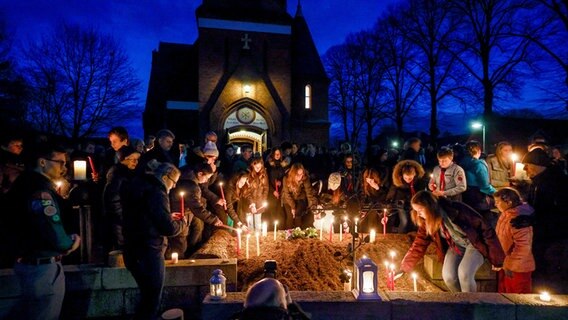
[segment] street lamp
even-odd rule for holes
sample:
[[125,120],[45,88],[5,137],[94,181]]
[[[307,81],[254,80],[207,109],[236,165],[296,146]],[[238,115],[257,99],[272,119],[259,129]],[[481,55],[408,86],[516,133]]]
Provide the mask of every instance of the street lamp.
[[486,152],[486,132],[485,134],[486,129],[485,125],[483,123],[479,122],[476,121],[471,124],[471,127],[474,129],[482,129],[482,144],[483,152]]

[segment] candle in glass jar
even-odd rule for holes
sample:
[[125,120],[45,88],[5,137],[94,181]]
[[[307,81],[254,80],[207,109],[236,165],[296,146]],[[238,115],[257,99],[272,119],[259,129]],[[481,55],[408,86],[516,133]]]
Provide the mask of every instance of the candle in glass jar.
[[375,242],[376,234],[375,230],[373,229],[371,229],[370,232],[369,239],[370,243],[374,243]]
[[173,264],[177,264],[179,260],[178,254],[177,252],[173,252],[171,255],[171,260]]
[[76,160],[73,162],[74,176],[74,180],[86,180],[86,161],[82,160]]
[[546,302],[550,302],[551,300],[550,294],[547,292],[541,292],[539,296],[540,300]]

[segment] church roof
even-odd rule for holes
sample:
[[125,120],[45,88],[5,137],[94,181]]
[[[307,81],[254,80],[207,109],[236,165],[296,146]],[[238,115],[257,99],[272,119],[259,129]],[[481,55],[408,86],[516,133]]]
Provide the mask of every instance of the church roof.
[[196,12],[197,18],[204,18],[241,21],[263,23],[291,25],[292,21],[292,17],[286,12],[286,0],[204,0],[202,4],[197,8]]
[[307,23],[301,11],[301,6],[299,3],[298,8],[292,24],[292,64],[293,68],[292,73],[295,75],[300,75],[314,79],[327,79],[327,75],[324,68]]
[[165,105],[164,96],[167,100],[178,101],[198,101],[198,79],[197,56],[197,51],[194,45],[160,42],[158,50],[153,52],[151,73],[149,82],[147,103],[147,107],[153,108]]

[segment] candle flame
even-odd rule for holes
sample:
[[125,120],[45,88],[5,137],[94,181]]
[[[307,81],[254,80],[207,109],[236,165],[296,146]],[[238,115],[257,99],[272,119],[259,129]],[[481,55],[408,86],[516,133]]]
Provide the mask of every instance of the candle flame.
[[415,281],[417,279],[417,275],[414,271],[412,274],[412,277]]
[[179,193],[182,198],[185,194],[186,193],[182,191]]
[[511,159],[513,162],[517,162],[518,159],[519,161],[519,157],[516,153],[512,153],[511,155]]
[[58,188],[62,186],[62,181],[56,181],[56,183],[55,183]]
[[222,186],[223,186],[223,182],[219,182],[219,185]]

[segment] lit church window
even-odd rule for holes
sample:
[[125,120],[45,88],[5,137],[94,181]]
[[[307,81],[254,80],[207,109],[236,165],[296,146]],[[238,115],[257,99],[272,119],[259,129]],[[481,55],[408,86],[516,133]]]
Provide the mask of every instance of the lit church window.
[[311,87],[310,85],[306,85],[305,88],[305,109],[311,109],[311,102],[312,96]]

